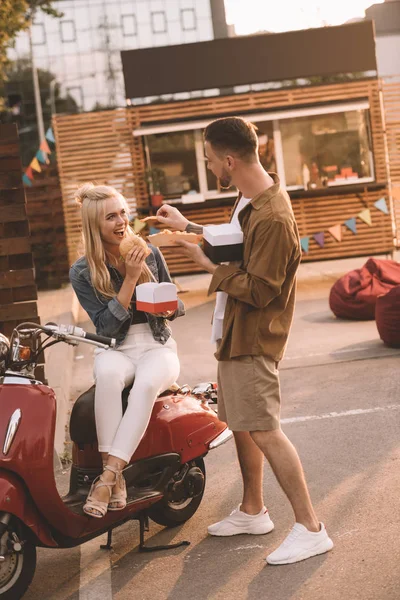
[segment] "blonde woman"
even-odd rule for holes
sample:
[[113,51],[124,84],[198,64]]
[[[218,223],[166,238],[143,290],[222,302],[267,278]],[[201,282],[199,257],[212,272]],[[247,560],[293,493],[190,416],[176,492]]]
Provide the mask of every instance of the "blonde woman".
[[[146,430],[157,395],[168,388],[178,377],[180,369],[176,346],[166,321],[185,314],[181,300],[177,311],[154,315],[135,310],[135,288],[137,284],[152,280],[161,281],[170,281],[167,266],[159,250],[152,246],[135,245],[127,254],[125,260],[121,260],[119,248],[121,241],[128,236],[136,236],[129,227],[128,208],[125,198],[114,188],[101,185],[85,184],[77,191],[76,200],[81,206],[84,254],[70,269],[70,280],[79,301],[95,325],[97,334],[117,338],[116,349],[96,351],[94,373],[96,386],[95,397],[95,413],[99,450],[103,456],[104,472],[93,484],[83,509],[85,513],[93,517],[102,518],[108,510],[122,510],[126,505],[126,488],[122,470],[129,461]],[[122,414],[121,392],[134,380],[126,412]]]

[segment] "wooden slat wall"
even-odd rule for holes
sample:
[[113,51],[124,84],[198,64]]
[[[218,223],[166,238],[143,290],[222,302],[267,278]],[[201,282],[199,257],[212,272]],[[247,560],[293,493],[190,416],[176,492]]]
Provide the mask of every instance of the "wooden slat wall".
[[[150,123],[173,122],[183,118],[216,118],[230,114],[242,114],[264,110],[305,106],[335,101],[340,102],[362,99],[369,99],[376,181],[386,184],[388,177],[385,156],[385,143],[381,110],[380,84],[377,78],[337,84],[243,94],[186,101],[147,105],[105,112],[56,117],[54,125],[56,134],[70,261],[75,259],[76,245],[78,238],[78,211],[73,202],[73,192],[81,181],[96,179],[115,185],[114,180],[122,176],[115,158],[121,149],[125,167],[123,180],[132,193],[127,195],[123,188],[118,188],[133,201],[132,185],[135,185],[133,207],[140,213],[149,207],[148,193],[144,178],[145,161],[142,140],[131,135],[134,129]],[[372,208],[372,200],[388,194],[385,190],[377,195],[372,193],[361,193],[362,198],[350,193],[340,196],[318,197],[293,201],[301,236],[311,235],[354,216],[368,205]],[[310,245],[310,251],[303,259],[310,260],[389,252],[393,246],[393,235],[391,218],[378,213],[373,207],[373,228],[358,221],[359,234],[356,236],[345,230],[343,242],[339,244],[327,236],[326,248],[314,247],[314,241]],[[201,223],[225,222],[229,213],[229,207],[214,208],[206,204],[194,214],[184,210],[191,220]],[[178,256],[175,250],[166,250],[165,254],[172,273],[192,272],[196,270],[192,262]]]
[[139,158],[140,144],[136,142],[135,153],[132,132],[132,123],[126,109],[113,110],[54,117],[53,123],[57,144],[57,154],[65,220],[65,226],[69,263],[73,263],[79,254],[81,243],[81,235],[79,207],[74,200],[76,190],[82,184],[89,181],[113,186],[125,196],[132,210],[136,208],[134,193],[134,167],[137,171],[143,163],[143,157]]
[[[16,125],[0,125],[0,331],[9,337],[16,325],[24,321],[40,322],[38,315],[37,302],[37,292],[34,277],[33,259],[31,249],[29,226],[26,210],[25,194],[22,182],[22,167],[19,152],[19,141]],[[44,380],[44,371],[43,366],[39,366],[35,374],[39,379]]]
[[27,208],[31,237],[31,244],[35,267],[35,281],[39,289],[57,288],[67,281],[69,268],[65,232],[61,190],[59,181],[57,165],[51,165],[44,168],[41,173],[35,174],[32,187],[26,188]]
[[390,188],[392,205],[396,226],[396,246],[400,247],[400,83],[388,81],[383,83],[383,98],[385,114],[387,142],[389,160],[390,180]]

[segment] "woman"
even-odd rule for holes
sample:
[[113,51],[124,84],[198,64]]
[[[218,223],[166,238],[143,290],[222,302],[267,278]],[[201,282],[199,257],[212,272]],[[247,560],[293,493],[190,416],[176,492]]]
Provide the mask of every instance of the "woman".
[[[130,460],[146,430],[157,395],[168,388],[178,377],[180,367],[175,343],[165,319],[171,320],[185,313],[181,300],[177,311],[154,315],[135,310],[135,285],[149,281],[171,281],[165,261],[157,248],[149,245],[151,251],[149,255],[147,245],[135,245],[122,261],[119,249],[121,241],[127,236],[135,236],[129,226],[127,203],[123,196],[111,186],[85,184],[77,192],[76,200],[81,206],[84,254],[70,269],[71,283],[80,303],[95,325],[97,334],[117,338],[117,349],[95,350],[94,374],[96,386],[95,397],[95,413],[99,450],[102,454],[104,470],[101,476],[94,481],[83,509],[90,516],[100,518],[109,510],[122,510],[126,505],[126,488],[122,470]],[[122,414],[121,392],[135,380],[130,393],[126,413]]]

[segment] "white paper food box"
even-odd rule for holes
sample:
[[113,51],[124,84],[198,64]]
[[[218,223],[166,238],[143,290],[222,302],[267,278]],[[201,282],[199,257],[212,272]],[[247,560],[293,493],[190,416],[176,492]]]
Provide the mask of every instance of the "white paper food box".
[[203,228],[204,252],[213,262],[222,262],[237,261],[242,259],[243,251],[243,233],[236,225],[230,224],[224,224],[220,225],[211,225]]
[[136,306],[137,310],[152,313],[158,313],[178,309],[177,289],[175,284],[167,282],[159,283],[151,282],[141,284],[136,287]]

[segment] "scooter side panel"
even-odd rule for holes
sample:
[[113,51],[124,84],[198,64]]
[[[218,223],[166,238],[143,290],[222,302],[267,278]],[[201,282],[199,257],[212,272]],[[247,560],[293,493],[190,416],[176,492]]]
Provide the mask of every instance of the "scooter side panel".
[[[22,480],[27,487],[32,498],[39,512],[45,516],[47,522],[55,528],[72,536],[79,536],[86,524],[86,518],[71,513],[65,506],[57,490],[54,477],[53,464],[54,439],[56,412],[56,401],[54,391],[46,385],[7,384],[0,386],[0,468],[16,473]],[[3,454],[3,446],[10,417],[18,407],[21,412],[21,420],[13,441],[7,454]]]
[[50,547],[57,547],[57,543],[54,540],[48,527],[41,516],[35,508],[22,482],[13,474],[4,470],[0,469],[0,512],[4,511],[17,517],[33,532],[43,545]]
[[132,458],[132,462],[146,457],[169,452],[179,452],[181,456],[181,462],[185,463],[205,454],[208,450],[208,444],[226,429],[227,425],[218,419],[217,415],[207,404],[192,396],[185,396],[178,394],[160,398],[155,404],[148,428],[141,442]]

